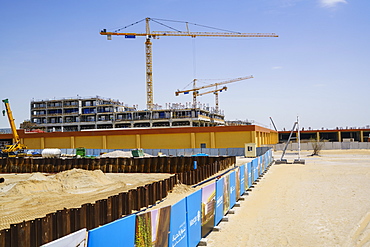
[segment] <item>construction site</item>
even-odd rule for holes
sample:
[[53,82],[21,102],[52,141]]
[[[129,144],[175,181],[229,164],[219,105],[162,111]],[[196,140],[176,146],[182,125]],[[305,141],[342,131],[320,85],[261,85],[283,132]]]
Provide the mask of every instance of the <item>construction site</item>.
[[[291,131],[278,131],[246,121],[226,121],[226,114],[220,107],[219,94],[227,90],[227,84],[252,79],[254,76],[244,76],[203,85],[198,85],[198,79],[193,79],[192,88],[174,91],[174,95],[191,94],[193,102],[156,104],[154,98],[151,39],[162,37],[231,37],[235,38],[278,37],[275,33],[191,32],[186,21],[186,31],[153,31],[150,25],[152,21],[159,23],[159,19],[147,18],[114,31],[101,30],[100,34],[110,40],[116,36],[131,39],[137,37],[145,37],[146,109],[126,104],[117,99],[105,98],[100,96],[57,98],[30,101],[30,128],[17,129],[8,98],[3,100],[11,131],[0,135],[0,246],[46,246],[50,247],[65,246],[91,247],[104,246],[212,246],[223,246],[226,242],[233,246],[367,246],[370,240],[369,229],[370,216],[368,195],[369,181],[370,129],[301,130],[297,119]],[[125,28],[141,22],[145,23],[145,32],[123,32]],[[328,143],[321,153],[311,153],[309,143]],[[200,96],[214,94],[214,106],[200,102]]]

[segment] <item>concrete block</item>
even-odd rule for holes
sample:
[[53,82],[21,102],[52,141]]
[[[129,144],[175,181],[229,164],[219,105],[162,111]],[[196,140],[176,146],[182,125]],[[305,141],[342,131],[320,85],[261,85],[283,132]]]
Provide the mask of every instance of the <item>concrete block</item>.
[[198,244],[198,246],[207,246],[207,242],[208,242],[206,238],[202,238]]
[[224,217],[220,220],[223,222],[228,222],[229,220],[228,216],[222,216]]
[[276,159],[275,164],[287,164],[288,163],[286,159],[281,159],[283,160],[277,160]]
[[299,159],[301,160],[295,159],[293,163],[294,164],[305,164],[305,160],[301,159]]
[[213,229],[213,231],[218,232],[222,229],[221,228],[220,226],[214,226]]
[[230,209],[228,212],[228,214],[235,214],[235,210],[234,209]]

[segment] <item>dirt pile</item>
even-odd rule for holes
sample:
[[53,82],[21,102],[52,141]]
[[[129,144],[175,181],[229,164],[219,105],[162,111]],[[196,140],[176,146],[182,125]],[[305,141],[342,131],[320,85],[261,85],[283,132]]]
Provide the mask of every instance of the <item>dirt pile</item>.
[[93,203],[98,200],[105,199],[110,196],[114,195],[157,181],[165,179],[171,176],[170,174],[148,174],[132,173],[128,174],[122,173],[104,173],[100,170],[90,171],[79,169],[74,169],[55,174],[36,173],[28,174],[2,174],[1,176],[5,178],[5,182],[0,184],[0,230],[8,228],[13,224],[45,216],[46,214],[51,213],[64,208],[75,208],[87,203]]

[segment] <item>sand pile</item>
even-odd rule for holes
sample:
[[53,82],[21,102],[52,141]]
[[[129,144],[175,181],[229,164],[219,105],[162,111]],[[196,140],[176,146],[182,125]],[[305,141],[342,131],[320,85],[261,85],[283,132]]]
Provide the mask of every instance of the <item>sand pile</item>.
[[170,174],[146,174],[132,173],[128,174],[122,173],[110,173],[104,174],[101,170],[90,171],[79,169],[74,169],[56,174],[35,173],[29,174],[2,174],[1,176],[5,178],[5,182],[0,184],[0,229],[10,228],[10,224],[12,224],[37,218],[64,208],[70,208],[79,207],[86,203],[93,203],[98,200],[105,199],[110,196],[154,182],[165,179],[171,176]]
[[61,185],[53,182],[50,178],[41,173],[33,173],[29,178],[23,181],[13,182],[10,181],[5,183],[4,185],[0,187],[0,191],[1,195],[12,196],[23,196],[45,192],[56,192],[61,190]]
[[[125,158],[129,157],[133,157],[131,151],[126,151],[117,150],[107,153],[101,155],[101,157],[117,158],[121,157]],[[145,153],[144,152],[144,157],[152,157],[152,155]]]
[[75,193],[78,189],[78,193],[90,192],[95,188],[114,183],[100,170],[90,171],[79,169],[74,169],[66,171],[57,174],[48,176],[41,173],[33,173],[27,180],[10,183],[5,183],[0,187],[0,191],[1,195],[7,195],[22,196],[42,193],[59,192]]
[[69,191],[70,190],[75,190],[94,187],[98,187],[109,184],[114,183],[100,170],[89,171],[80,169],[73,169],[67,171],[61,172],[55,175],[53,180],[61,185],[63,190]]
[[132,157],[132,153],[129,151],[123,151],[117,150],[115,151],[114,151],[107,153],[101,155],[101,157],[117,158],[120,157]]

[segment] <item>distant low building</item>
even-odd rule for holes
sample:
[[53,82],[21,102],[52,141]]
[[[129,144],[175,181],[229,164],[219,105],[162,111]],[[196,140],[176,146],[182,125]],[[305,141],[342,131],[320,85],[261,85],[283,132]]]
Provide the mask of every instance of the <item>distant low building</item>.
[[[314,140],[320,141],[339,142],[369,142],[370,140],[370,125],[362,128],[349,128],[323,129],[319,129],[315,130],[309,128],[308,130],[302,129],[300,132],[300,138],[301,142],[306,142]],[[285,143],[288,139],[291,131],[279,131],[279,143]],[[296,137],[298,131],[294,131],[293,137]],[[297,142],[297,139],[294,139],[293,142]]]

